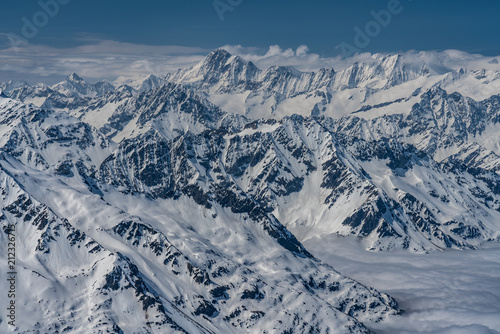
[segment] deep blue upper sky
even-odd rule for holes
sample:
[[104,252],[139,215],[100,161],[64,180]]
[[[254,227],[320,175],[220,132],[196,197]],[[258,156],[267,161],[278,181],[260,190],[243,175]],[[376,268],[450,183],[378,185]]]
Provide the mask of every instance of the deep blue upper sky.
[[[60,8],[60,12],[52,18],[29,42],[35,44],[63,47],[73,46],[84,43],[84,39],[102,39],[139,44],[193,46],[211,49],[228,44],[266,48],[270,45],[277,44],[284,48],[294,48],[303,44],[308,45],[311,51],[327,56],[339,54],[338,45],[343,42],[354,45],[355,27],[364,28],[367,23],[374,20],[369,11],[386,9],[390,0],[242,0],[216,0],[223,3],[237,3],[230,11],[226,11],[222,22],[214,7],[214,0],[73,0]],[[434,50],[455,49],[487,55],[500,55],[500,21],[498,17],[500,10],[500,1],[494,0],[463,1],[459,0],[400,0],[402,9],[400,13],[392,16],[390,24],[382,29],[362,51],[375,52],[393,52],[409,50]],[[41,10],[38,1],[17,0],[13,1],[3,1],[0,14],[0,33],[12,33],[22,36],[23,16],[32,21],[34,14]],[[44,2],[57,0],[40,0]]]

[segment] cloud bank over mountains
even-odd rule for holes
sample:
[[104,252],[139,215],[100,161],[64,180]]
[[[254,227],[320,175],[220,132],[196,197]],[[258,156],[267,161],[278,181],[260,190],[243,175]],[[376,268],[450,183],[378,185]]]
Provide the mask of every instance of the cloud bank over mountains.
[[[60,81],[77,69],[79,74],[91,81],[124,79],[153,74],[161,76],[195,64],[204,58],[211,50],[196,47],[174,46],[157,46],[133,44],[107,40],[87,40],[88,44],[67,48],[57,48],[48,46],[27,44],[14,47],[9,44],[6,34],[0,36],[4,48],[0,49],[0,81],[15,80],[26,80],[30,82],[42,82],[52,84]],[[311,51],[307,45],[301,45],[294,49],[289,48],[285,49],[277,45],[272,45],[266,50],[238,45],[226,45],[221,47],[233,54],[253,62],[257,67],[264,69],[274,65],[285,66],[292,66],[302,71],[315,71],[321,68],[333,68],[337,71],[344,69],[356,62],[364,62],[377,61],[377,55],[366,53],[357,54],[349,58],[339,56],[325,57]],[[477,54],[471,54],[455,50],[437,51],[411,51],[402,52],[406,62],[429,65],[437,71],[444,73],[464,67],[472,69],[500,70],[500,57],[487,57]]]
[[191,47],[173,46],[155,46],[131,44],[105,40],[101,40],[93,43],[69,48],[56,48],[47,46],[27,44],[16,48],[10,47],[0,50],[0,75],[1,81],[22,79],[32,82],[56,83],[77,69],[80,74],[90,80],[114,80],[122,75],[135,76],[153,73],[167,73],[199,62],[209,50]]

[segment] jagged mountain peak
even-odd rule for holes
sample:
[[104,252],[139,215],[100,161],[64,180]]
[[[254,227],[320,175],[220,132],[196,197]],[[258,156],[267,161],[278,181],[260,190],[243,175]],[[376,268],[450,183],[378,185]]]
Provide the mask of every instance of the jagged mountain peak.
[[8,94],[9,92],[13,90],[25,87],[29,87],[30,85],[26,81],[22,80],[17,81],[11,80],[10,80],[6,82],[0,82],[0,90],[5,91],[3,92]]
[[101,81],[96,83],[92,86],[95,88],[99,95],[104,95],[115,90],[115,86],[112,84],[106,81]]
[[246,89],[246,86],[255,80],[260,71],[252,62],[247,61],[240,57],[232,55],[224,49],[217,49],[205,57],[202,61],[190,68],[178,70],[176,73],[166,76],[164,80],[180,83],[201,86],[205,89],[210,89],[222,91],[226,91],[234,88],[241,89]]
[[13,85],[18,87],[21,86],[25,86],[30,85],[25,80],[13,81],[15,80],[10,80],[6,83],[9,85]]
[[93,98],[104,95],[109,92],[113,91],[115,87],[111,84],[107,82],[103,81],[99,82],[95,84],[91,84],[87,82],[81,77],[77,73],[72,73],[63,81],[59,83],[52,86],[51,89],[58,92],[63,95],[70,98],[81,98],[85,99],[89,98]]
[[318,70],[318,73],[323,75],[325,74],[329,74],[334,75],[336,72],[334,68],[329,68],[323,67]]
[[245,60],[239,56],[230,54],[229,52],[223,49],[216,49],[206,56],[204,60],[200,63],[200,67],[208,71],[215,71],[240,70],[244,70],[243,67],[248,67],[252,70],[258,70],[256,66],[251,62]]
[[119,94],[125,93],[129,93],[132,94],[136,91],[131,86],[124,84],[125,85],[121,85],[116,88],[115,92]]
[[376,60],[382,63],[399,63],[403,61],[403,57],[401,54],[395,53],[397,54],[381,53],[376,53],[371,56],[371,57]]
[[139,87],[139,91],[147,91],[158,87],[162,85],[166,84],[167,81],[154,75],[155,74],[149,74],[143,81]]
[[299,76],[305,72],[303,72],[299,71],[299,70],[292,66],[287,66],[273,65],[263,72],[266,73],[273,73],[286,74],[290,74],[295,76]]
[[65,80],[67,81],[76,82],[80,83],[85,82],[83,78],[82,78],[77,74],[75,73],[71,73]]
[[148,74],[144,80],[145,81],[155,81],[160,79],[159,77],[153,74]]
[[222,48],[218,48],[209,53],[205,58],[204,62],[212,62],[216,61],[221,62],[228,59],[232,56],[228,51]]

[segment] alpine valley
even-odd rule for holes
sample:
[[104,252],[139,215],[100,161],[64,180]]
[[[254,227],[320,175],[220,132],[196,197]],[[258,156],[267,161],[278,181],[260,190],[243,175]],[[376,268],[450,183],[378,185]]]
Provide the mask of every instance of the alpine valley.
[[[487,66],[452,68],[437,60],[430,62],[423,52],[410,60],[403,55],[375,54],[367,62],[356,62],[342,70],[326,69],[308,73],[280,65],[261,70],[252,63],[218,48],[198,64],[161,77],[153,75],[125,84],[102,82],[90,84],[73,72],[65,81],[52,86],[9,81],[0,84],[0,125],[1,245],[8,244],[8,226],[16,226],[17,333],[370,333],[371,325],[402,316],[404,312],[393,297],[345,276],[310,253],[302,243],[339,236],[360,244],[369,252],[431,253],[450,249],[473,250],[500,240],[500,72]],[[0,315],[0,332],[7,333],[12,329],[3,311]],[[0,255],[2,277],[7,276],[7,254]],[[1,290],[7,292],[9,281],[1,280]]]

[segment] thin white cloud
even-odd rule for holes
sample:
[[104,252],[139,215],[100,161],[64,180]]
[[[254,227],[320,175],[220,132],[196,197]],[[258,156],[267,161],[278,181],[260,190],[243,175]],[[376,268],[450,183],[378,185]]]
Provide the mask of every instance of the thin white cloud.
[[41,45],[24,45],[0,50],[0,81],[25,79],[30,82],[42,82],[53,83],[59,81],[72,72],[76,72],[89,81],[108,80],[114,80],[120,76],[133,77],[149,74],[163,75],[179,68],[190,66],[200,61],[209,50],[199,48],[176,46],[155,46],[124,43],[105,40],[70,48],[57,48]]

